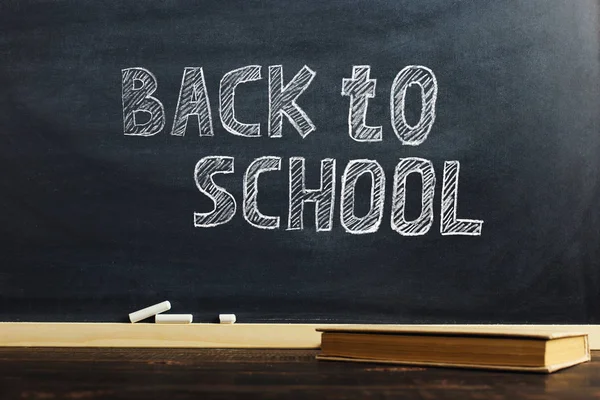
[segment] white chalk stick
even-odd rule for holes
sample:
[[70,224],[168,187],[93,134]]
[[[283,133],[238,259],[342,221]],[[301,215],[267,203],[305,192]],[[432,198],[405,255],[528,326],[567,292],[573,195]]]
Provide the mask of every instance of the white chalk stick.
[[232,324],[236,322],[236,318],[235,314],[220,314],[219,317],[220,323],[223,324]]
[[157,314],[155,317],[155,323],[160,324],[188,324],[192,323],[193,317],[191,314]]
[[159,303],[129,314],[129,318],[132,323],[135,323],[142,320],[156,315],[157,314],[170,310],[171,306],[170,301],[166,301]]

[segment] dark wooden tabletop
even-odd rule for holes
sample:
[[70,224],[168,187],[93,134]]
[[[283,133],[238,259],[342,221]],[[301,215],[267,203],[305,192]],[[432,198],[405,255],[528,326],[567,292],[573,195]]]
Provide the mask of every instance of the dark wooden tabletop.
[[375,399],[394,398],[417,399],[511,399],[570,399],[600,399],[600,352],[596,352],[591,362],[549,375],[434,368],[415,368],[385,365],[315,361],[316,350],[254,350],[162,349],[0,348],[0,399],[163,399],[167,400],[186,399],[198,400],[243,398],[248,399],[300,398],[315,399]]

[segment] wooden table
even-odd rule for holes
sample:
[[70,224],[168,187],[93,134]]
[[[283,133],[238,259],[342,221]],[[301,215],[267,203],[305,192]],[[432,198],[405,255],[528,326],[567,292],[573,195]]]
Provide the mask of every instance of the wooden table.
[[169,400],[184,399],[228,399],[237,398],[266,400],[275,398],[340,399],[373,399],[394,398],[417,399],[512,399],[570,399],[600,399],[600,352],[595,353],[592,362],[549,375],[432,368],[414,368],[384,365],[329,362],[318,362],[313,358],[318,351],[306,350],[245,350],[175,349],[0,348],[0,399],[148,399],[153,398]]

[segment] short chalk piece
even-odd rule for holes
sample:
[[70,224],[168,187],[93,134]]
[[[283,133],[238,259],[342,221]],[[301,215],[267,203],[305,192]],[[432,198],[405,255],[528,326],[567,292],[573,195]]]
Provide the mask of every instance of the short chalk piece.
[[155,323],[160,324],[191,324],[194,317],[190,314],[156,314],[155,317]]
[[236,318],[235,314],[220,314],[219,317],[220,323],[223,324],[232,324],[236,322]]
[[129,314],[129,318],[132,323],[136,323],[137,322],[156,315],[163,312],[170,310],[171,306],[170,301],[166,301],[159,303]]

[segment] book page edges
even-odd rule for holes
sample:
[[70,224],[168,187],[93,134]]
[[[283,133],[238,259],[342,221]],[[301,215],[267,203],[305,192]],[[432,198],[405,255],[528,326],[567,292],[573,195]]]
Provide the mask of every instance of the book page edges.
[[437,367],[471,369],[479,369],[503,371],[542,373],[550,373],[585,362],[590,361],[590,355],[588,354],[582,358],[564,363],[540,367],[528,367],[489,365],[471,364],[449,363],[417,362],[407,362],[391,360],[385,360],[329,356],[317,355],[315,359],[325,361],[336,361],[353,362],[376,363],[412,366],[419,367]]

